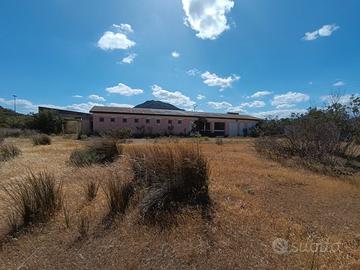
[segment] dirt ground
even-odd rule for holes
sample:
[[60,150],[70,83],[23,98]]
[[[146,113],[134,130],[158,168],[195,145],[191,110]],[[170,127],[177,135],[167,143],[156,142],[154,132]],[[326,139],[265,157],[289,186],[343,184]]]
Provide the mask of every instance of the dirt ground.
[[[30,139],[7,139],[21,148],[22,155],[13,160],[0,165],[0,185],[5,185],[22,177],[30,170],[34,172],[46,170],[53,173],[58,181],[62,181],[65,193],[65,205],[70,221],[70,227],[66,226],[63,209],[48,223],[34,228],[29,232],[6,241],[0,248],[0,269],[360,269],[360,187],[354,183],[360,181],[359,176],[339,178],[322,175],[300,168],[286,167],[262,157],[255,152],[252,139],[224,139],[224,145],[215,145],[215,140],[201,141],[200,146],[210,161],[211,171],[210,195],[214,203],[213,219],[209,221],[203,219],[197,210],[184,210],[178,217],[178,225],[164,230],[139,224],[137,209],[131,207],[126,215],[118,218],[111,227],[104,226],[102,222],[106,207],[103,192],[100,187],[98,197],[92,203],[86,202],[83,192],[84,183],[92,179],[103,180],[116,174],[125,177],[130,173],[121,160],[108,167],[74,168],[67,164],[70,152],[87,142],[55,137],[51,146],[32,146]],[[5,218],[9,210],[0,196],[0,235],[6,234],[7,228]],[[80,217],[86,215],[90,223],[88,238],[79,239],[79,227]],[[133,143],[153,143],[146,140],[134,140]]]

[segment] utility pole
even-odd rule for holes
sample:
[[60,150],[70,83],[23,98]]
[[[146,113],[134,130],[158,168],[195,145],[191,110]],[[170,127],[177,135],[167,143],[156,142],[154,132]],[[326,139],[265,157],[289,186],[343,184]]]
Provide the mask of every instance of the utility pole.
[[17,96],[15,95],[13,95],[14,101],[14,112],[16,112],[16,100]]
[[197,105],[198,104],[194,104],[193,107],[194,113],[196,111]]

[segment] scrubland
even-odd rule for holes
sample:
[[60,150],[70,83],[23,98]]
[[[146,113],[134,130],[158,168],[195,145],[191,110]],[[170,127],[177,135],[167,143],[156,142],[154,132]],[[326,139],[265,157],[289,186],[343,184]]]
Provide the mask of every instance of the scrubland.
[[[11,143],[21,149],[21,154],[12,159],[0,163],[0,233],[1,237],[0,256],[0,269],[360,269],[360,174],[345,176],[329,176],[294,166],[287,166],[265,158],[255,151],[253,139],[223,139],[220,144],[217,140],[182,139],[178,140],[161,139],[151,140],[139,139],[120,147],[120,157],[111,163],[79,167],[71,164],[68,159],[74,149],[83,149],[88,142],[52,136],[51,145],[34,146],[29,138],[7,138],[5,143]],[[10,235],[8,217],[12,209],[3,188],[12,187],[19,181],[25,181],[30,172],[35,175],[46,170],[61,187],[62,205],[44,222],[39,222]],[[138,147],[145,146],[147,153],[151,152],[152,145],[163,145],[167,146],[180,144],[199,148],[207,163],[198,160],[197,167],[206,166],[206,174],[189,165],[175,166],[175,172],[166,171],[166,164],[156,164],[157,155],[144,155],[146,161],[155,173],[145,172],[149,177],[146,182],[134,185],[131,189],[124,189],[141,171],[135,171],[133,160],[142,155],[136,154]],[[208,197],[205,201],[202,192],[195,204],[185,196],[177,196],[177,185],[162,186],[157,190],[149,183],[155,178],[159,181],[168,177],[176,180],[180,173],[185,180],[201,176],[208,181]],[[144,222],[144,217],[153,214],[152,210],[167,209],[167,200],[181,201],[181,208],[156,217],[165,222]],[[130,198],[115,206],[121,210],[110,216],[109,190],[120,190],[120,198]],[[273,241],[278,238],[284,239],[289,246],[284,254],[284,246],[273,246]],[[142,203],[146,195],[159,198],[156,205]],[[315,244],[322,245],[323,250],[314,249]],[[179,156],[169,150],[168,157]],[[196,170],[196,175],[187,176]],[[208,211],[204,214],[204,204]]]

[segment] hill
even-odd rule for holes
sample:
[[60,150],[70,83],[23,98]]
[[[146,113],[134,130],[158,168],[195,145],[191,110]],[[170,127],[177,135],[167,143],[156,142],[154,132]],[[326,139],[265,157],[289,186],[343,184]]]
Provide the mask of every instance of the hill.
[[25,122],[30,118],[30,116],[18,113],[10,109],[5,108],[0,106],[0,127],[11,128],[22,128],[25,126]]
[[135,106],[134,108],[140,108],[155,109],[159,109],[174,110],[178,110],[182,111],[183,110],[171,104],[159,101],[151,100],[147,101],[145,101],[145,102]]

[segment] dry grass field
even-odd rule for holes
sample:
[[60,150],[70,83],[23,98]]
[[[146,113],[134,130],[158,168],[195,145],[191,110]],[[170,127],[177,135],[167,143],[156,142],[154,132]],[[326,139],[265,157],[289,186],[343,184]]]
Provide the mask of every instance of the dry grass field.
[[[115,175],[125,180],[131,174],[130,169],[121,159],[106,167],[97,165],[89,168],[74,168],[67,164],[71,151],[86,143],[54,136],[51,145],[33,146],[31,139],[6,139],[22,149],[22,155],[0,165],[0,185],[6,185],[26,175],[29,170],[36,172],[46,170],[54,174],[57,180],[62,182],[65,195],[64,208],[46,224],[37,226],[15,238],[4,240],[0,248],[0,269],[360,269],[360,200],[359,175],[345,178],[339,178],[317,174],[301,168],[287,167],[261,157],[254,149],[252,139],[224,139],[224,145],[216,145],[215,140],[201,141],[200,146],[211,165],[210,196],[213,202],[212,220],[204,220],[198,210],[185,210],[178,215],[177,225],[164,229],[138,223],[138,209],[130,206],[126,215],[117,218],[111,226],[102,222],[106,208],[105,195],[101,187],[94,201],[88,202],[84,193],[84,187],[88,181],[103,181]],[[0,198],[0,234],[5,235],[8,230],[5,217],[9,210],[4,200]],[[275,251],[271,243],[278,238],[282,238],[289,244],[287,253],[279,255],[279,245]],[[322,245],[323,250],[312,252],[316,243]],[[134,140],[133,143],[152,143],[151,140]],[[167,140],[162,138],[157,144]]]

